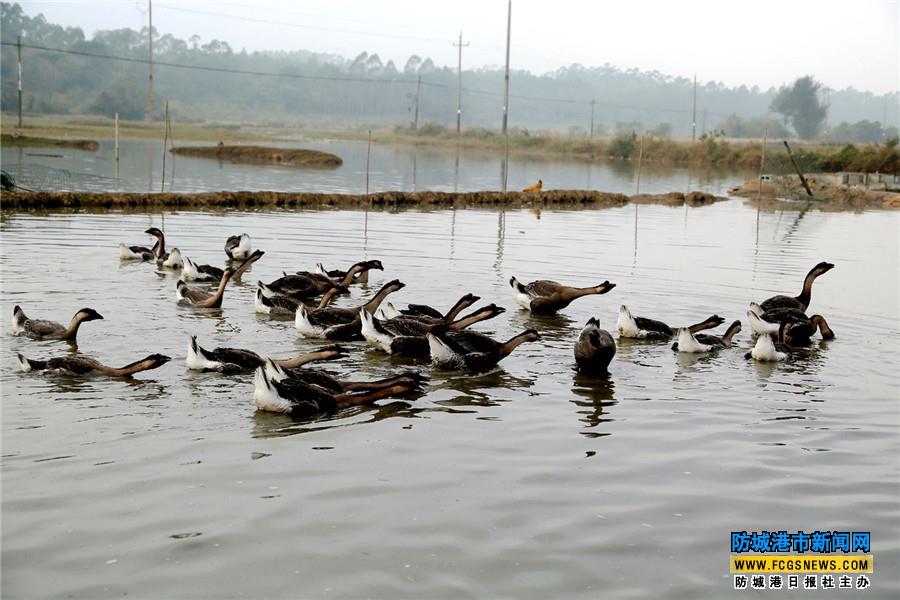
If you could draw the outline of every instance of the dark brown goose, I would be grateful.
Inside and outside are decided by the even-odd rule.
[[[765,334],[772,334],[779,331],[779,325],[789,318],[792,322],[788,343],[795,346],[800,345],[808,345],[812,336],[818,330],[821,334],[823,339],[833,339],[836,335],[822,315],[807,316],[804,311],[798,309],[784,308],[763,311],[760,305],[751,302],[750,309],[747,314],[753,332],[760,335]]]
[[[338,287],[341,291],[346,292],[355,275],[370,268],[369,263],[379,261],[365,261],[353,265],[347,272],[342,280],[337,283],[326,275],[307,272],[299,272],[293,275],[285,274],[280,278],[264,286],[263,290],[266,295],[275,294],[281,294],[291,297],[296,300],[303,300],[313,298],[320,295],[333,288]]]
[[[404,317],[433,323],[443,322],[448,323],[456,319],[461,311],[479,301],[481,298],[469,293],[460,298],[445,314],[430,306],[422,304],[408,304],[406,309],[398,310],[389,303],[381,310],[385,315],[382,320]]]
[[[504,308],[491,304],[455,321],[435,320],[425,320],[402,316],[386,320],[377,319],[373,314],[363,310],[359,310],[362,321],[361,334],[373,346],[389,354],[414,358],[428,358],[430,351],[426,335],[438,327],[445,325],[449,331],[459,331],[475,323],[493,318],[505,312]]]
[[[367,284],[369,280],[369,270],[384,270],[381,261],[376,259],[361,262],[351,266],[351,270],[355,266],[361,264],[365,267],[356,273],[354,278],[345,284],[350,285],[354,283],[361,284]],[[315,274],[326,276],[336,283],[342,284],[350,270],[345,271],[341,270],[326,270],[321,263],[317,263]],[[296,274],[304,274],[307,272],[299,272]]]
[[[182,278],[187,281],[216,281],[220,280],[225,270],[208,264],[200,265],[196,263],[184,255],[183,260]],[[256,250],[236,268],[232,279],[238,280],[244,272],[255,262],[261,258],[265,253],[263,250]]]
[[[481,372],[493,368],[501,360],[506,357],[522,343],[540,339],[538,332],[532,329],[527,330],[502,343],[494,340],[488,336],[468,330],[451,331],[444,325],[433,328],[427,335],[433,365],[441,369],[454,370],[462,370],[468,372]]]
[[[362,324],[359,311],[362,309],[370,313],[374,313],[389,294],[401,289],[406,286],[398,280],[394,280],[384,285],[374,297],[363,305],[352,308],[341,308],[329,306],[310,310],[303,305],[297,307],[295,319],[295,326],[302,336],[313,338],[322,338],[342,341],[361,340],[361,328]]]
[[[811,269],[804,279],[803,286],[801,292],[798,296],[794,297],[779,295],[769,298],[760,304],[761,308],[765,311],[781,308],[795,308],[805,312],[807,309],[811,300],[812,285],[817,278],[834,268],[834,264],[826,262],[820,262]]]
[[[405,372],[398,375],[383,379],[371,381],[344,381],[325,371],[316,369],[296,367],[292,368],[286,367],[268,358],[264,365],[266,373],[270,380],[282,382],[288,379],[297,380],[307,384],[316,386],[332,393],[338,393],[354,391],[372,391],[403,384],[409,384],[417,387],[427,381],[427,377],[415,372]]]
[[[509,281],[516,301],[519,305],[535,314],[552,314],[566,307],[574,300],[587,295],[604,294],[613,289],[616,285],[606,281],[597,286],[585,288],[576,288],[562,285],[557,282],[548,280],[538,280],[525,285],[519,282],[514,276]]]
[[[183,280],[178,280],[176,287],[176,296],[179,305],[190,306],[201,308],[220,308],[222,304],[225,288],[237,269],[229,268],[224,273],[215,292],[211,293],[208,291],[190,287],[185,284]]]
[[[231,374],[249,371],[264,365],[266,360],[256,353],[250,350],[234,348],[217,348],[210,350],[202,348],[197,342],[196,336],[191,336],[189,344],[185,363],[188,369],[200,371],[214,371],[226,374]],[[314,361],[329,360],[345,357],[343,349],[337,346],[323,348],[317,351],[286,359],[271,359],[277,364],[285,368],[293,369]]]
[[[695,335],[689,328],[683,328],[679,330],[679,334],[678,341],[672,345],[672,349],[676,351],[691,353],[703,353],[731,346],[735,335],[741,331],[741,323],[738,319],[730,325],[723,336],[719,336],[708,334],[699,334]]]
[[[274,293],[270,290],[266,293],[266,285],[258,280],[255,305],[255,311],[259,314],[267,314],[271,316],[275,316],[294,317],[297,309],[303,302],[286,295]],[[329,305],[337,295],[346,291],[346,288],[338,287],[334,287],[329,290],[323,295],[318,304],[317,308],[323,308]]]
[[[128,246],[123,243],[119,244],[120,255],[120,259],[125,260],[140,260],[144,261],[159,260],[163,260],[166,254],[165,249],[165,240],[163,232],[156,227],[152,227],[143,232],[155,237],[156,241],[152,248],[148,248],[140,246]]]
[[[258,410],[287,414],[300,419],[326,413],[331,413],[353,406],[370,404],[380,399],[391,397],[401,397],[420,390],[420,382],[411,378],[397,377],[395,383],[385,384],[388,380],[370,383],[376,386],[366,391],[331,391],[318,385],[311,384],[299,379],[285,379],[281,381],[274,381],[268,376],[266,367],[256,369],[255,380],[254,400]]]
[[[574,347],[574,354],[579,372],[597,377],[604,377],[609,374],[608,367],[616,352],[616,344],[611,334],[607,331],[600,328],[598,319],[592,317],[588,321],[582,331]]]
[[[32,371],[39,372],[53,372],[68,375],[103,375],[113,377],[128,377],[139,372],[158,368],[169,361],[170,357],[159,354],[152,354],[140,360],[118,368],[106,366],[94,359],[82,356],[72,356],[53,358],[46,360],[35,360],[26,358],[22,354],[18,354],[18,359],[22,370],[28,372]]]
[[[52,321],[31,319],[27,317],[22,309],[18,305],[13,308],[13,334],[18,335],[22,334],[35,339],[56,339],[75,342],[80,325],[84,322],[103,319],[101,315],[92,308],[83,308],[74,315],[68,326]]]
[[[646,339],[651,340],[668,339],[675,335],[677,328],[672,328],[663,322],[643,317],[633,317],[626,305],[621,305],[617,321],[617,327],[620,338]],[[712,329],[724,323],[724,319],[715,314],[698,323],[688,327],[694,333],[707,329]]]

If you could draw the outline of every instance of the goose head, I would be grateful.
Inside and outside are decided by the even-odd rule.
[[[93,309],[89,308],[81,308],[76,314],[74,318],[78,318],[82,321],[102,320],[104,317],[97,312]]]

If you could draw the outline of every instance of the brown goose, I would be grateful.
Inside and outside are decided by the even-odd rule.
[[[267,314],[271,316],[277,316],[294,317],[297,309],[303,302],[286,295],[274,293],[266,294],[264,283],[258,280],[255,305],[255,311],[259,314]],[[325,293],[318,304],[318,308],[323,308],[329,305],[337,295],[346,291],[346,288],[338,287],[333,287]]]
[[[364,261],[356,264],[364,264],[365,268],[357,272],[355,278],[346,285],[351,285],[352,283],[367,284],[369,280],[369,271],[374,269],[383,271],[384,269],[381,260],[372,260]],[[342,283],[345,279],[349,271],[335,270],[326,270],[322,263],[317,263],[315,274],[324,275],[328,277],[336,283]]]
[[[747,314],[753,332],[760,335],[765,334],[772,334],[779,331],[779,325],[786,320],[791,319],[790,338],[787,342],[792,345],[809,345],[811,336],[818,330],[821,334],[823,339],[833,339],[836,335],[822,315],[807,316],[804,311],[797,309],[784,308],[765,311],[757,304],[751,302],[750,309]]]
[[[268,358],[264,366],[267,375],[271,381],[283,382],[287,379],[298,380],[307,384],[316,386],[332,393],[337,393],[355,391],[374,391],[400,384],[409,384],[417,386],[427,381],[427,377],[415,372],[407,372],[384,379],[372,381],[344,381],[324,371],[316,369],[295,367],[295,368],[286,367]]]
[[[373,314],[389,294],[402,289],[406,285],[398,280],[394,280],[385,284],[373,298],[361,306],[350,308],[341,308],[329,306],[310,310],[303,305],[297,307],[295,319],[295,326],[302,336],[306,337],[331,339],[343,341],[358,340],[362,339],[360,309]]]
[[[339,287],[343,291],[348,291],[347,287],[352,283],[353,279],[357,274],[375,267],[370,266],[372,262],[380,265],[380,261],[363,261],[352,266],[340,282],[336,282],[326,275],[307,272],[299,272],[293,275],[285,274],[281,278],[261,287],[266,295],[279,294],[289,296],[297,300],[303,300],[318,296],[335,287]]]
[[[598,319],[592,317],[588,321],[582,331],[574,347],[574,353],[578,370],[582,373],[595,376],[605,376],[609,374],[608,367],[616,352],[616,344],[611,334],[607,331],[600,328]]]
[[[140,246],[127,246],[123,243],[119,244],[120,259],[125,260],[140,260],[144,261],[157,260],[164,260],[167,255],[165,251],[165,238],[163,232],[156,227],[152,227],[143,232],[147,234],[155,237],[156,241],[152,248],[148,248]]]
[[[741,331],[741,323],[738,319],[730,325],[722,337],[718,336],[706,334],[699,334],[695,335],[689,328],[683,328],[679,330],[679,334],[678,341],[672,345],[672,349],[676,351],[691,353],[703,353],[731,346],[735,335]]]
[[[18,354],[18,359],[22,370],[28,372],[32,371],[39,372],[54,372],[66,375],[103,375],[113,377],[128,377],[139,372],[158,368],[169,361],[170,357],[158,354],[152,354],[140,360],[118,368],[106,366],[94,359],[82,356],[72,356],[53,358],[46,360],[34,360],[26,358],[22,354]]]
[[[92,308],[83,308],[74,315],[68,326],[47,320],[29,319],[18,305],[13,308],[13,333],[17,335],[24,334],[28,337],[36,339],[56,339],[75,342],[81,323],[104,318]]]
[[[200,308],[220,308],[222,304],[225,288],[237,269],[229,268],[223,274],[220,280],[218,287],[214,293],[199,289],[190,287],[185,284],[183,280],[178,280],[176,287],[176,296],[179,305],[188,306],[192,306]]]
[[[255,380],[254,400],[258,410],[281,413],[300,418],[335,412],[353,406],[369,404],[383,398],[403,396],[419,390],[420,384],[418,380],[400,377],[373,383],[378,387],[372,387],[365,391],[335,391],[297,379],[288,378],[281,381],[273,381],[264,367],[256,369]]]
[[[226,374],[231,374],[249,371],[264,365],[267,360],[251,350],[232,348],[217,348],[210,350],[202,348],[197,342],[196,336],[191,336],[189,344],[185,363],[188,369],[199,371],[214,371]],[[313,352],[287,359],[272,359],[276,364],[282,367],[290,369],[297,368],[314,361],[339,359],[346,356],[343,349],[338,346],[333,346]]]
[[[448,322],[443,320],[424,320],[407,317],[398,317],[386,320],[377,319],[373,314],[361,309],[360,314],[362,321],[361,334],[373,346],[389,354],[408,357],[425,358],[429,356],[429,344],[425,336],[436,328],[445,324],[449,331],[459,331],[477,322],[493,318],[505,312],[504,308],[492,304],[476,311],[458,320]]]
[[[836,265],[826,262],[820,262],[811,269],[804,279],[803,286],[800,294],[795,297],[781,295],[777,295],[769,298],[760,304],[761,308],[765,311],[781,308],[795,308],[805,312],[807,309],[811,300],[811,292],[814,281],[820,276],[831,270]]]
[[[626,305],[621,305],[617,321],[617,327],[620,338],[647,339],[657,340],[662,339],[668,339],[675,335],[677,328],[672,328],[663,322],[643,317],[633,317]],[[712,329],[724,323],[724,319],[715,314],[698,323],[688,327],[694,333],[707,329]]]
[[[187,281],[195,280],[200,281],[215,281],[220,280],[225,270],[205,263],[202,265],[197,264],[188,257],[184,256],[183,263],[182,278]],[[236,268],[232,279],[238,280],[244,272],[255,262],[261,258],[265,253],[263,250],[256,250]]]
[[[584,296],[598,294],[605,294],[614,288],[615,284],[605,281],[597,286],[585,288],[576,288],[562,285],[557,282],[548,280],[538,280],[525,285],[519,282],[514,276],[509,281],[516,301],[519,305],[535,314],[552,314],[566,307],[574,300]]]
[[[538,332],[532,329],[527,330],[502,343],[482,334],[468,330],[452,331],[445,325],[433,328],[427,335],[433,365],[441,369],[454,370],[463,370],[467,372],[480,372],[489,370],[521,344],[540,339]]]

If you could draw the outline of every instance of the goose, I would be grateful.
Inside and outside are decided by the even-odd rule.
[[[157,261],[163,268],[174,269],[182,269],[184,264],[182,253],[178,248],[172,248],[172,250],[165,255],[165,257]]]
[[[267,314],[271,316],[285,316],[294,317],[297,309],[303,302],[282,294],[275,293],[262,282],[258,280],[256,293],[255,310],[257,314]],[[323,308],[329,304],[334,298],[346,288],[335,287],[325,293],[321,299],[317,308]]]
[[[393,318],[404,316],[391,302],[385,302],[379,309],[378,313],[378,317],[383,320],[387,320]]]
[[[525,330],[502,344],[483,334],[466,330],[450,332],[445,324],[434,328],[426,334],[433,366],[448,370],[461,370],[474,373],[489,370],[521,344],[525,342],[540,340],[540,334],[534,329]]]
[[[76,341],[77,334],[80,326],[83,322],[103,319],[102,315],[90,308],[83,308],[75,313],[68,326],[52,321],[31,319],[26,316],[20,306],[16,305],[13,310],[13,334],[18,335],[24,334],[28,337],[36,339],[58,339],[72,342]]]
[[[765,333],[760,335],[751,351],[745,354],[745,359],[752,359],[763,362],[778,362],[786,359],[787,353],[778,350],[775,342],[776,338],[780,341],[784,340],[793,323],[793,318],[788,318],[780,324],[776,333]]]
[[[599,321],[592,316],[587,322],[580,335],[574,347],[574,353],[577,367],[579,372],[596,376],[605,376],[609,374],[608,367],[616,352],[616,345],[611,333],[599,327]]]
[[[199,265],[189,258],[184,255],[183,260],[182,278],[186,281],[216,281],[221,279],[224,272],[224,270],[208,264],[203,265]],[[236,268],[232,278],[237,279],[255,262],[261,258],[265,253],[263,250],[256,250]]]
[[[113,377],[128,377],[139,372],[158,368],[171,360],[170,357],[159,354],[152,354],[142,359],[118,368],[106,366],[94,359],[82,356],[70,356],[39,360],[29,359],[18,353],[21,370],[27,372],[53,372],[65,375],[103,375]]]
[[[362,382],[358,381],[342,381],[336,377],[324,371],[310,368],[290,368],[270,359],[266,359],[264,367],[269,380],[281,382],[287,379],[299,380],[306,384],[313,385],[333,393],[356,391],[372,391],[400,384],[407,384],[418,387],[428,378],[415,372],[406,372],[399,375],[379,380]]]
[[[374,313],[389,294],[402,289],[406,285],[398,280],[394,280],[385,284],[373,298],[361,306],[353,308],[341,308],[329,306],[310,310],[301,304],[296,311],[295,326],[302,337],[319,338],[347,341],[362,339],[361,332],[361,322],[359,310],[362,309],[370,313]]]
[[[811,300],[811,293],[813,282],[820,276],[831,270],[836,265],[826,262],[820,262],[811,269],[805,277],[801,292],[797,297],[793,297],[782,295],[777,295],[767,299],[760,304],[761,308],[766,311],[778,308],[795,308],[805,312]]]
[[[546,280],[537,280],[523,286],[513,275],[509,281],[516,301],[521,307],[535,314],[552,314],[566,307],[574,300],[583,296],[597,294],[605,294],[614,288],[615,284],[605,281],[597,286],[585,288],[575,288],[562,285],[554,281]]]
[[[238,236],[230,236],[225,242],[224,250],[229,260],[244,260],[251,254],[251,245],[250,236],[244,232]]]
[[[450,331],[459,331],[477,322],[493,318],[505,312],[504,308],[491,304],[478,310],[458,320],[447,322],[443,320],[425,321],[403,316],[386,320],[377,319],[373,314],[363,309],[360,310],[361,326],[361,334],[371,345],[391,355],[427,358],[430,352],[428,341],[425,336],[435,328],[445,324]]]
[[[143,232],[149,235],[156,237],[156,241],[152,248],[148,248],[141,246],[128,246],[123,243],[119,244],[120,259],[125,260],[137,260],[148,261],[156,259],[162,259],[165,254],[165,240],[163,232],[155,227],[151,227]]]
[[[237,373],[252,370],[265,364],[266,360],[256,353],[250,350],[234,348],[216,348],[210,351],[200,346],[197,341],[197,336],[191,336],[189,343],[185,363],[188,370],[205,371],[215,371],[227,374]],[[300,356],[284,359],[274,360],[275,364],[287,368],[296,368],[308,363],[321,360],[332,360],[346,356],[338,345]]]
[[[375,269],[384,271],[383,265],[380,260],[368,260],[358,264],[363,264],[367,267],[358,272],[352,281],[347,281],[346,286],[354,283],[367,284],[369,279],[369,270]],[[343,281],[346,277],[349,271],[335,270],[326,270],[322,263],[317,263],[316,267],[315,274],[326,276],[337,283]]]
[[[213,293],[207,291],[189,287],[183,280],[179,279],[176,285],[176,296],[178,304],[184,306],[192,306],[200,308],[220,308],[222,304],[225,289],[229,281],[233,276],[236,270],[235,268],[229,268],[223,274],[220,280],[217,290]]]
[[[633,317],[626,305],[620,305],[617,326],[620,338],[647,339],[655,340],[671,338],[676,333],[676,328],[672,328],[663,322],[638,316]],[[707,329],[715,328],[723,323],[724,319],[715,314],[698,323],[688,327],[694,333]]]
[[[747,314],[753,332],[759,335],[777,333],[781,322],[787,319],[793,319],[790,336],[792,345],[804,345],[809,343],[811,336],[819,329],[823,339],[833,339],[835,334],[823,316],[817,314],[810,317],[798,309],[775,309],[767,311],[763,311],[760,305],[752,302]]]
[[[741,322],[737,319],[728,328],[722,337],[718,336],[706,334],[699,334],[695,335],[690,328],[682,328],[678,330],[678,341],[672,345],[672,349],[680,352],[693,353],[703,353],[731,346],[734,336],[741,331]]]
[[[408,304],[407,308],[402,310],[397,310],[391,303],[387,303],[387,309],[382,311],[386,314],[386,320],[392,318],[398,318],[403,317],[432,323],[443,322],[449,323],[455,319],[461,311],[479,301],[481,297],[468,293],[457,300],[457,301],[446,313],[442,313],[436,309],[430,306],[421,304]],[[388,312],[391,316],[387,316]]]
[[[297,379],[286,379],[282,381],[273,381],[268,375],[264,367],[259,367],[255,373],[254,401],[258,410],[281,413],[300,418],[313,416],[324,413],[333,413],[348,407],[373,403],[382,398],[402,396],[418,389],[418,384],[405,382],[369,391],[335,393]]]
[[[301,272],[290,275],[286,273],[280,278],[275,280],[267,285],[267,292],[281,294],[292,297],[296,300],[303,300],[318,296],[335,287],[339,287],[343,291],[348,292],[348,287],[356,274],[369,269],[367,261],[353,265],[340,282],[336,282],[327,276],[315,273]]]

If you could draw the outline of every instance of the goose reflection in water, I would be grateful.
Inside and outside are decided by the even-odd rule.
[[[584,436],[594,438],[608,436],[612,432],[604,432],[595,430],[600,424],[613,421],[608,412],[610,408],[618,403],[615,399],[615,383],[611,378],[602,379],[578,373],[574,377],[574,384],[571,391],[578,397],[569,401],[578,407],[579,421],[586,424],[587,429],[580,432]]]
[[[263,411],[255,411],[252,417],[253,422],[252,437],[262,439],[283,437],[372,423],[395,417],[412,419],[419,418],[418,414],[427,410],[404,401],[395,401],[380,405],[362,405],[349,408],[336,413],[318,415],[307,418],[294,418],[288,415]]]

